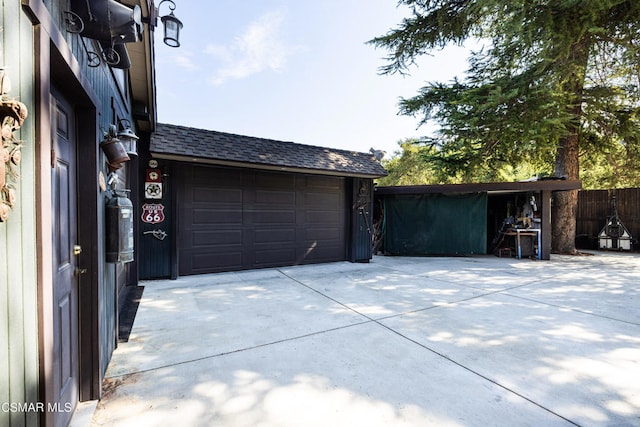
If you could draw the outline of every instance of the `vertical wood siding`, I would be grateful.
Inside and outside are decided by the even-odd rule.
[[[576,234],[578,245],[584,248],[595,248],[597,244],[596,238],[606,223],[607,218],[613,214],[611,199],[614,194],[617,199],[617,210],[619,218],[629,231],[636,243],[640,237],[640,188],[632,188],[628,189],[604,190],[583,190],[579,193]],[[634,249],[638,249],[638,245],[634,245]]]
[[[33,25],[22,9],[21,0],[6,0],[0,4],[0,66],[6,69],[12,84],[10,95],[27,105],[30,115],[16,136],[23,141],[22,160],[18,169],[20,177],[16,183],[17,202],[8,220],[0,225],[0,403],[36,403],[39,399],[38,308],[36,226],[38,210],[47,208],[36,205],[36,166],[35,127],[36,95],[34,83],[35,45]],[[86,54],[79,36],[69,33],[61,31],[78,62],[84,78],[100,100],[96,108],[98,112],[98,127],[104,131],[117,117],[131,119],[127,95],[121,92],[111,69],[104,64],[96,68],[88,68]],[[97,287],[100,297],[100,334],[101,369],[104,374],[115,345],[115,300],[114,284],[117,279],[114,266],[104,263]],[[0,411],[0,426],[5,427],[38,425],[38,412]],[[43,0],[54,22],[62,29],[62,11],[68,7],[67,0]],[[94,165],[83,165],[83,159],[79,159],[79,169],[85,169],[87,174],[83,179],[95,179],[97,189],[97,176]],[[98,144],[103,137],[98,130],[94,140],[81,140],[79,144]],[[97,228],[102,228],[104,212],[104,205],[95,219]],[[98,167],[106,176],[108,169],[101,152]],[[85,40],[86,46],[93,50],[97,48],[91,40]],[[103,194],[95,194],[102,201]]]
[[[23,141],[22,160],[18,168],[19,177],[15,185],[17,200],[8,220],[0,225],[0,403],[15,403],[38,402],[37,296],[35,232],[35,152],[34,148],[35,132],[33,116],[29,116],[20,131],[15,133],[16,137]],[[5,68],[11,81],[12,88],[9,96],[22,101],[30,112],[34,110],[33,63],[33,40],[31,23],[22,12],[19,0],[4,1],[0,13],[0,66]],[[0,426],[37,425],[37,412],[10,412],[0,411]]]
[[[110,124],[117,124],[116,120],[120,118],[127,118],[132,124],[130,107],[127,103],[128,98],[127,94],[122,92],[116,81],[115,74],[122,71],[112,69],[103,63],[98,67],[89,67],[85,46],[88,50],[100,53],[100,48],[97,42],[87,39],[82,40],[77,34],[72,34],[65,31],[62,20],[62,12],[67,9],[67,1],[53,1],[49,0],[45,3],[53,19],[57,21],[59,27],[79,64],[83,74],[94,91],[100,101],[101,105],[96,106],[99,112],[98,125],[100,130],[96,136],[96,141],[78,141],[82,144],[99,144],[102,139],[102,133],[108,130]],[[100,298],[99,309],[99,329],[100,351],[101,373],[105,373],[113,351],[116,345],[117,290],[123,287],[127,274],[118,274],[119,266],[104,262],[102,270],[104,272],[98,285]],[[103,153],[100,151],[99,167],[105,177],[110,173]],[[104,222],[104,202],[96,222],[99,228]],[[83,159],[79,159],[78,168],[83,171]],[[126,173],[119,178],[126,181]]]

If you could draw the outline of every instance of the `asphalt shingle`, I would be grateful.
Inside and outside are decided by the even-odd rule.
[[[157,124],[156,131],[151,137],[150,150],[152,154],[178,156],[187,159],[204,159],[213,163],[217,162],[245,164],[249,167],[253,165],[300,170],[307,170],[311,173],[321,173],[342,174],[346,176],[357,176],[380,177],[388,174],[372,154],[274,140],[169,124]]]

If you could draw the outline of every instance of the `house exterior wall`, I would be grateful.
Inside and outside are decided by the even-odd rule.
[[[38,334],[35,229],[37,209],[35,203],[34,185],[35,177],[35,148],[33,144],[35,133],[33,110],[34,89],[33,84],[33,45],[32,24],[22,11],[20,1],[5,1],[0,13],[0,63],[11,82],[10,97],[24,103],[30,113],[22,127],[13,135],[24,142],[22,149],[22,160],[17,169],[20,175],[19,181],[15,187],[17,195],[16,205],[7,221],[0,224],[0,404],[12,402],[34,402],[38,400]],[[7,426],[34,425],[38,422],[38,414],[34,412],[27,413],[7,411],[0,409],[0,425]]]
[[[54,417],[46,408],[51,395],[52,343],[54,331],[52,325],[52,241],[56,240],[52,219],[52,152],[51,91],[55,88],[73,105],[77,122],[77,151],[78,243],[83,247],[76,264],[87,272],[78,276],[79,308],[79,400],[95,399],[100,396],[102,379],[117,341],[117,292],[130,278],[128,265],[106,263],[105,257],[105,205],[110,193],[100,187],[100,177],[107,177],[110,171],[99,145],[108,126],[126,118],[133,124],[130,89],[126,70],[115,70],[103,63],[97,67],[89,67],[85,48],[80,37],[64,30],[62,12],[68,9],[68,0],[6,0],[0,6],[0,64],[12,82],[8,97],[26,104],[29,114],[24,124],[14,135],[23,142],[21,162],[17,168],[19,175],[14,184],[17,195],[15,206],[6,222],[0,222],[0,406],[0,426],[52,425]],[[120,189],[129,187],[128,177],[137,173],[127,170],[136,166],[127,165],[118,172]],[[34,411],[14,410],[18,404],[44,405],[44,411],[37,405]],[[86,38],[85,45],[92,50],[97,46]]]
[[[351,205],[350,210],[350,229],[349,260],[353,262],[369,262],[373,255],[373,236],[374,232],[373,221],[373,180],[369,178],[352,178],[348,180],[348,184],[351,188],[350,201]]]

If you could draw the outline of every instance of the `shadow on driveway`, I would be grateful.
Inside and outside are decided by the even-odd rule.
[[[339,263],[184,277],[174,281],[148,281],[128,343],[120,343],[109,365],[103,398],[93,416],[93,426],[395,426],[640,425],[640,256],[629,254],[598,253],[593,256],[553,256],[551,261],[514,260],[487,256],[464,258],[427,258],[375,257],[370,264]]]

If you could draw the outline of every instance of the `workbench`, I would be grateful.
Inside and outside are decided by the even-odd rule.
[[[540,229],[530,228],[511,228],[503,233],[506,236],[515,236],[515,241],[516,257],[521,260],[522,256],[522,236],[530,236],[534,238],[537,243],[537,247],[533,245],[533,239],[531,242],[533,247],[531,249],[531,253],[535,255],[537,259],[542,259],[540,250],[541,246],[541,238]]]

